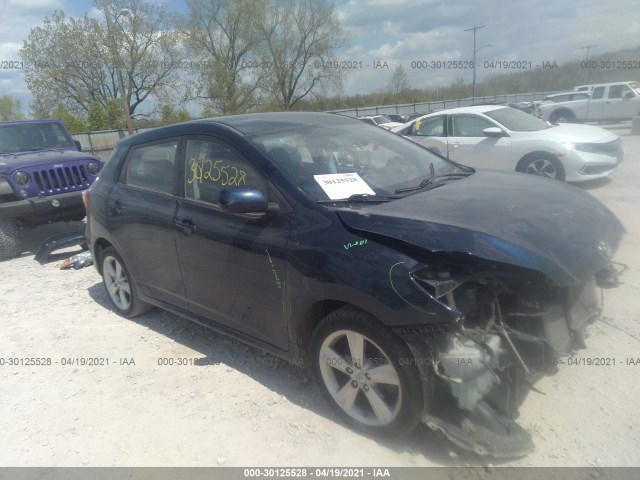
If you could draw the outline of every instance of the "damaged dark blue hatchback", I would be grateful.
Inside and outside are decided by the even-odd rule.
[[[276,113],[236,116],[196,121],[153,130],[121,140],[97,181],[87,192],[87,240],[114,307],[125,316],[137,315],[156,305],[314,370],[322,392],[348,424],[370,433],[404,434],[422,422],[464,448],[496,456],[522,455],[532,450],[531,436],[514,422],[518,408],[538,377],[555,372],[558,357],[584,347],[583,330],[600,313],[597,286],[616,286],[611,260],[625,230],[614,215],[585,191],[551,180],[522,174],[478,171],[452,163],[401,137],[351,118],[321,113]]]

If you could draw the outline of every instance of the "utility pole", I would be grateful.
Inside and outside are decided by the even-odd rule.
[[[588,45],[580,48],[587,51],[586,52],[585,62],[588,61],[589,57],[589,52],[591,48],[595,48],[598,46],[596,45]],[[586,65],[585,72],[585,83],[588,83],[589,71],[589,65]]]
[[[473,75],[472,92],[472,96],[474,100],[475,98],[476,73],[476,51],[477,53],[476,44],[476,32],[478,29],[485,28],[485,26],[475,26],[463,31],[473,31]]]
[[[103,8],[107,25],[107,32],[110,39],[112,54],[115,64],[116,73],[118,78],[119,87],[121,92],[121,99],[125,121],[129,136],[133,134],[133,128],[131,122],[130,109],[126,97],[125,85],[124,82],[121,69],[122,63],[118,53],[110,15],[110,12],[108,0],[103,0]]]

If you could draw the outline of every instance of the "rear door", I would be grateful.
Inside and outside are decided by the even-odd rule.
[[[290,215],[285,213],[233,214],[223,212],[218,203],[219,193],[225,188],[254,187],[269,193],[269,183],[249,160],[224,141],[213,137],[186,137],[183,179],[184,198],[179,201],[176,217],[176,236],[178,255],[188,299],[188,310],[214,325],[221,324],[276,346],[284,350],[288,348],[285,295],[286,287],[285,250],[289,232]],[[283,201],[272,191],[270,200]]]
[[[177,184],[177,157],[179,138],[136,146],[129,152],[119,179],[109,196],[107,203],[108,222],[116,249],[122,256],[130,271],[143,293],[158,300],[183,308],[187,307],[185,290],[180,273],[176,249],[174,219],[177,207],[177,199],[175,195]]]

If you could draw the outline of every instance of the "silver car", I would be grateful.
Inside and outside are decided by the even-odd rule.
[[[453,161],[476,168],[487,168],[528,173],[571,182],[578,182],[608,176],[623,166],[624,152],[621,138],[599,127],[586,125],[564,124],[552,126],[545,121],[513,108],[492,105],[467,107],[444,110],[420,117],[392,130]]]

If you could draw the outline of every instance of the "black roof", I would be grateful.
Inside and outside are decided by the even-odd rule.
[[[336,114],[316,112],[272,112],[234,115],[204,119],[200,119],[153,129],[124,138],[118,143],[125,146],[153,140],[168,136],[210,132],[222,129],[232,129],[243,135],[250,135],[309,126],[343,125],[360,121],[349,117]]]
[[[217,123],[226,125],[237,130],[245,135],[249,135],[293,128],[303,126],[309,126],[340,125],[354,122],[352,118],[334,114],[317,112],[274,112],[270,113],[260,113],[236,115],[191,121],[186,123],[206,124],[209,123]]]

